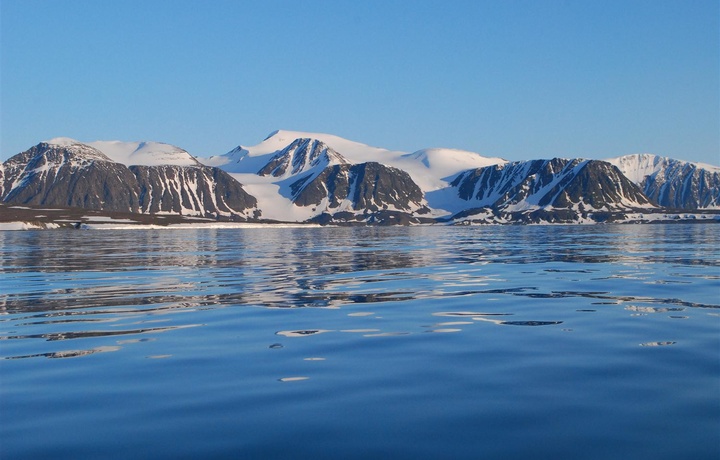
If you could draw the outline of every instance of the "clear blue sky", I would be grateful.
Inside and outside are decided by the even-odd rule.
[[[275,129],[325,132],[377,146],[407,151],[428,147],[451,147],[514,160],[559,156],[597,158],[644,152],[720,165],[720,2],[716,0],[526,0],[412,1],[408,0],[168,1],[144,0],[0,0],[1,35],[0,84],[0,158],[4,159],[46,139],[63,135],[81,140],[155,140],[178,145],[196,155],[222,154],[239,144],[254,145]]]

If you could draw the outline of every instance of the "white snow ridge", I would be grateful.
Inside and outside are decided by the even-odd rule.
[[[193,156],[183,149],[169,144],[158,142],[132,142],[110,141],[96,141],[87,143],[87,144],[101,151],[111,159],[116,162],[129,166],[133,165],[154,166],[164,165],[187,166],[199,166],[200,164]]]

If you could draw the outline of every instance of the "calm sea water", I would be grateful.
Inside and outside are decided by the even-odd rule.
[[[605,458],[718,459],[720,448],[720,225],[337,228],[305,228],[0,232],[0,455],[3,459],[164,458],[355,459]]]

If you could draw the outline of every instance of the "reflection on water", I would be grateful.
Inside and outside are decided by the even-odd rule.
[[[110,352],[119,350],[122,347],[116,346],[102,346],[86,350],[70,350],[54,352],[40,353],[31,355],[8,357],[5,359],[18,359],[39,357],[54,358],[71,358],[88,355],[93,353]]]
[[[278,379],[279,381],[284,382],[289,382],[300,381],[309,379],[309,377],[299,376],[295,377],[286,377]]]
[[[715,250],[718,235],[713,226],[601,226],[588,228],[562,227],[481,228],[309,229],[62,232],[0,232],[2,287],[0,305],[5,331],[0,340],[41,339],[49,341],[155,333],[198,325],[175,316],[224,307],[299,308],[338,308],[367,303],[389,305],[407,301],[444,302],[463,297],[476,298],[488,307],[499,295],[532,299],[593,299],[592,305],[624,305],[624,309],[638,314],[719,308],[709,297],[675,296],[677,289],[659,291],[649,297],[647,289],[613,289],[621,280],[661,286],[689,285],[701,280],[717,280],[720,257]],[[464,316],[501,325],[559,325],[562,320],[529,318],[509,321],[489,318],[517,314],[512,311],[486,311],[432,312],[437,316]],[[311,329],[276,332],[287,337],[316,334],[327,330]],[[603,288],[582,291],[556,288],[578,284]],[[352,311],[349,317],[377,316],[374,312]],[[368,335],[406,334],[417,331],[382,331]],[[670,267],[670,271],[659,276],[656,266]],[[149,327],[158,320],[171,323],[167,326]],[[112,329],[93,326],[115,323]],[[573,309],[577,312],[593,312],[597,309]],[[511,268],[517,263],[525,267],[521,271]]]
[[[191,327],[199,325],[184,325],[180,326],[175,326],[151,328],[132,329],[116,331],[110,330],[76,331],[72,331],[60,333],[32,334],[24,335],[19,335],[3,337],[3,339],[11,340],[22,339],[44,339],[48,341],[56,341],[73,339],[97,337],[105,337],[123,335],[128,335],[165,332],[166,331]]]
[[[648,342],[640,344],[642,346],[654,347],[661,346],[673,345],[677,343],[673,341],[665,341],[663,342]]]
[[[711,426],[719,417],[703,411],[717,375],[716,345],[720,330],[720,232],[715,225],[646,226],[325,228],[0,232],[0,353],[4,390],[11,394],[8,410],[19,423],[1,428],[2,440],[13,439],[11,452],[39,458],[63,450],[63,437],[44,427],[45,442],[30,448],[24,428],[40,423],[30,412],[48,410],[53,421],[68,411],[36,395],[48,395],[41,383],[62,377],[53,389],[58,400],[74,401],[81,408],[63,436],[102,451],[110,444],[89,442],[103,425],[96,420],[111,417],[106,426],[123,426],[130,445],[133,434],[162,424],[179,437],[156,442],[168,447],[165,458],[206,453],[191,450],[204,425],[203,446],[214,441],[219,456],[328,458],[328,451],[344,458],[369,458],[385,452],[401,459],[408,446],[419,446],[405,458],[477,458],[480,451],[499,458],[517,443],[511,432],[540,444],[544,438],[557,439],[576,457],[589,447],[600,458],[619,457],[612,446],[633,444],[618,433],[616,414],[640,427],[636,434],[679,430],[679,426],[651,425],[668,413],[685,426]],[[357,439],[375,439],[378,431],[389,433],[380,452]],[[310,438],[325,432],[322,448],[294,441]],[[150,441],[145,437],[125,457],[137,457]],[[681,447],[712,444],[688,435]],[[675,406],[673,390],[689,388]],[[73,399],[79,385],[91,400]],[[542,454],[564,454],[544,443]],[[69,449],[66,458],[93,456]],[[286,438],[291,452],[275,442]],[[534,451],[516,450],[520,459]],[[44,360],[35,358],[79,358],[71,360]],[[669,404],[655,411],[657,400]]]
[[[279,331],[275,334],[287,337],[301,337],[313,335],[328,332],[332,332],[328,330],[299,330],[295,331]]]

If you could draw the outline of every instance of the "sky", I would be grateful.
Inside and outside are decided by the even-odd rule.
[[[220,155],[239,145],[255,145],[276,129],[329,133],[374,146],[409,152],[432,147],[458,148],[513,160],[559,157],[605,158],[634,153],[652,153],[673,158],[720,165],[720,1],[716,0],[365,0],[246,0],[141,0],[0,0],[0,158],[4,160],[42,141],[61,136],[84,140],[153,140],[177,145],[198,156]]]

